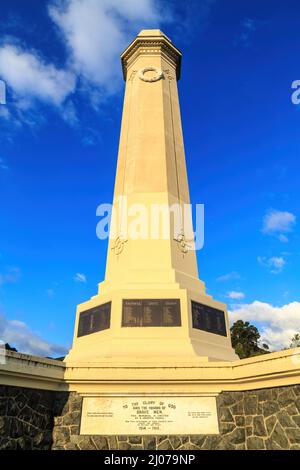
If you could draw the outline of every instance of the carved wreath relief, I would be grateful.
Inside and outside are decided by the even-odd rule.
[[[145,82],[154,82],[158,81],[164,77],[163,72],[161,69],[151,66],[149,66],[144,68],[139,71],[139,79]],[[156,75],[153,77],[147,77],[146,78],[145,73],[148,72],[151,71],[156,72]]]

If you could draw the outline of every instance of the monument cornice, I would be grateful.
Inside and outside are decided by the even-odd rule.
[[[141,54],[154,53],[158,53],[164,55],[174,63],[176,70],[176,76],[178,81],[180,79],[181,69],[181,63],[182,53],[164,36],[159,37],[148,37],[150,38],[137,37],[125,50],[121,56],[122,67],[124,80],[126,81],[127,75],[127,70],[131,59]],[[159,48],[159,50],[153,50],[153,48]]]

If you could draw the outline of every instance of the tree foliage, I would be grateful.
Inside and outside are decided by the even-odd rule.
[[[300,334],[298,333],[296,334],[295,334],[291,340],[290,347],[291,348],[295,348],[300,346]]]
[[[240,359],[242,359],[262,354],[268,353],[269,348],[267,344],[260,344],[259,341],[261,336],[257,328],[249,323],[242,320],[237,320],[232,326],[230,330],[231,334],[232,345]]]
[[[13,347],[11,347],[7,342],[4,347],[5,347],[6,350],[10,351],[17,352],[17,349]]]

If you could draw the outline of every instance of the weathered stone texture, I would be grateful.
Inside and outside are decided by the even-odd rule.
[[[244,450],[291,449],[296,450],[300,449],[300,385],[297,386],[241,392],[225,392],[219,395],[217,400],[220,431],[220,435],[174,436],[79,436],[79,411],[81,407],[81,398],[75,394],[70,395],[69,404],[64,406],[64,415],[55,419],[54,435],[59,437],[54,439],[53,448],[77,449],[98,449],[123,450],[136,449],[159,450]],[[71,432],[71,427],[74,427],[74,432]],[[68,434],[65,430],[70,429]]]
[[[57,396],[56,392],[15,387],[6,386],[0,385],[0,449],[25,450],[46,450],[51,449],[52,443],[52,433],[54,424],[53,417],[53,412]],[[68,394],[62,395],[59,398],[66,401]]]
[[[32,449],[75,450],[128,450],[132,449],[165,450],[300,450],[300,385],[253,391],[221,393],[217,399],[220,435],[166,436],[83,436],[79,435],[82,399],[77,393],[53,392],[14,387],[0,386],[0,449]]]

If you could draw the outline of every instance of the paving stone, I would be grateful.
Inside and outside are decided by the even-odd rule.
[[[244,399],[244,411],[246,415],[252,415],[257,414],[258,401],[258,397],[255,395],[246,395]]]
[[[227,408],[222,408],[220,411],[220,422],[234,422],[234,420],[231,411]]]
[[[172,445],[169,439],[167,439],[163,441],[158,445],[158,450],[173,450]]]
[[[96,449],[101,450],[108,450],[109,448],[108,442],[107,438],[106,438],[102,436],[94,436],[91,438],[94,445],[95,445]]]
[[[147,450],[156,450],[156,438],[151,436],[145,436],[143,437],[144,449]]]
[[[267,432],[269,436],[271,434],[274,428],[275,424],[277,420],[275,416],[270,416],[265,420]]]
[[[272,400],[272,390],[270,389],[262,389],[264,390],[259,390],[257,391],[258,401],[261,402],[268,401]]]
[[[248,437],[246,443],[246,448],[249,450],[264,450],[265,448],[264,440],[262,438],[258,437]]]
[[[206,437],[206,436],[201,435],[203,436],[198,435],[200,436],[191,436],[190,438],[190,442],[196,446],[200,448],[201,448],[205,441]]]
[[[182,445],[182,441],[181,440],[178,436],[169,436],[169,440],[174,450],[175,449],[176,449]]]
[[[300,429],[298,428],[287,428],[286,427],[285,432],[291,444],[300,444]]]
[[[241,416],[237,415],[239,416],[235,416],[235,424],[238,426],[245,426],[245,416]]]
[[[287,438],[281,425],[277,422],[273,431],[273,432],[270,437],[270,440],[276,442],[280,448],[284,449],[288,449],[289,447],[289,443]]]
[[[280,407],[285,407],[290,404],[294,403],[295,400],[293,392],[291,388],[286,388],[279,392],[278,399],[278,403]],[[300,400],[299,403],[300,405]]]
[[[256,436],[267,436],[267,433],[265,425],[263,416],[254,416],[253,421],[253,434]]]
[[[295,426],[294,422],[288,413],[284,410],[277,413],[277,418],[279,422],[283,428],[289,427],[293,427]]]
[[[267,417],[276,413],[279,411],[279,406],[277,402],[273,401],[263,402],[263,408],[262,412],[265,417]]]
[[[142,437],[140,436],[129,436],[129,443],[134,444],[141,444],[142,442]]]

